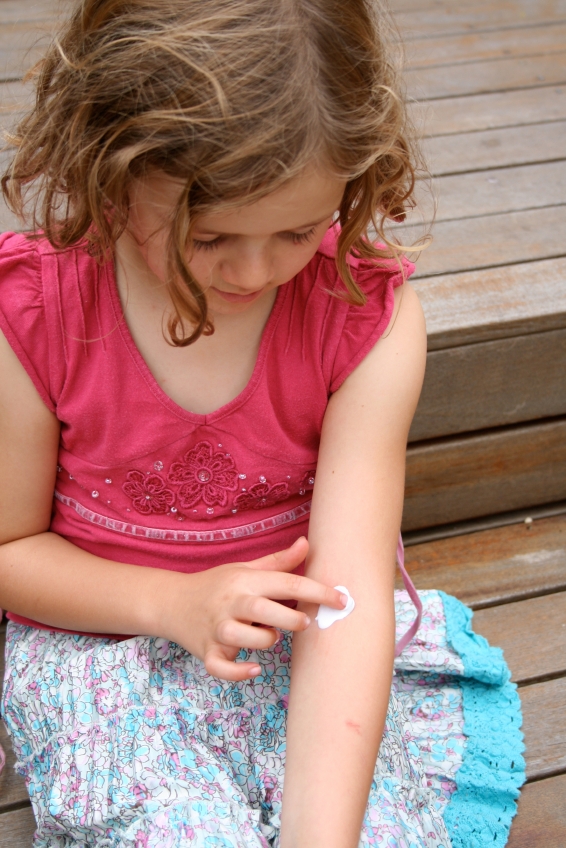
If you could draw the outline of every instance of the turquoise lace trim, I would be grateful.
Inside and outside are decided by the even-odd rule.
[[[463,696],[464,730],[467,740],[463,763],[456,775],[457,788],[443,815],[454,848],[503,848],[507,841],[512,819],[515,814],[519,789],[525,780],[525,771],[523,735],[520,730],[522,721],[520,701],[515,684],[510,682],[510,673],[500,648],[491,647],[483,637],[473,632],[471,627],[472,611],[454,597],[441,592],[446,617],[448,642],[460,656],[464,665],[464,678],[459,681]]]

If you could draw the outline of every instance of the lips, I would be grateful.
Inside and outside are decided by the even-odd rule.
[[[228,302],[237,303],[248,303],[253,301],[260,297],[263,292],[263,289],[247,295],[238,295],[220,290],[215,287],[212,287],[217,294]]]

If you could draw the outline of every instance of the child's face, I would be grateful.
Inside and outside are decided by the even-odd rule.
[[[231,314],[243,312],[269,292],[291,280],[309,261],[316,251],[342,199],[346,182],[312,166],[299,178],[258,201],[229,211],[207,214],[196,221],[193,233],[195,248],[189,261],[191,271],[206,293],[211,311],[217,314]],[[169,217],[179,193],[179,183],[163,173],[136,184],[133,191],[129,227],[150,270],[161,280],[165,279],[167,228],[164,223]]]

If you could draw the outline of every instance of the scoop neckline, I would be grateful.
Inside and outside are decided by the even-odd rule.
[[[159,402],[178,417],[199,424],[208,424],[229,414],[247,401],[258,385],[263,369],[269,344],[273,335],[289,286],[295,282],[296,277],[278,288],[274,302],[262,332],[258,353],[252,373],[247,383],[240,393],[230,401],[217,409],[205,414],[192,412],[177,404],[160,386],[136,344],[126,320],[119,294],[113,256],[104,266],[107,286],[120,334],[135,364],[150,390]]]

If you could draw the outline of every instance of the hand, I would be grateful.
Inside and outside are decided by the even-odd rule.
[[[297,568],[305,558],[308,551],[308,541],[302,536],[288,549],[245,563],[232,563],[189,575],[174,575],[180,579],[174,589],[174,598],[165,611],[167,622],[163,635],[179,644],[204,661],[206,669],[211,675],[228,680],[238,681],[259,675],[261,670],[257,663],[234,661],[240,649],[267,649],[275,645],[279,637],[278,629],[297,631],[306,629],[311,622],[306,614],[280,604],[277,600],[294,599],[318,605],[323,604],[342,610],[347,601],[341,593],[309,578],[287,573]]]

